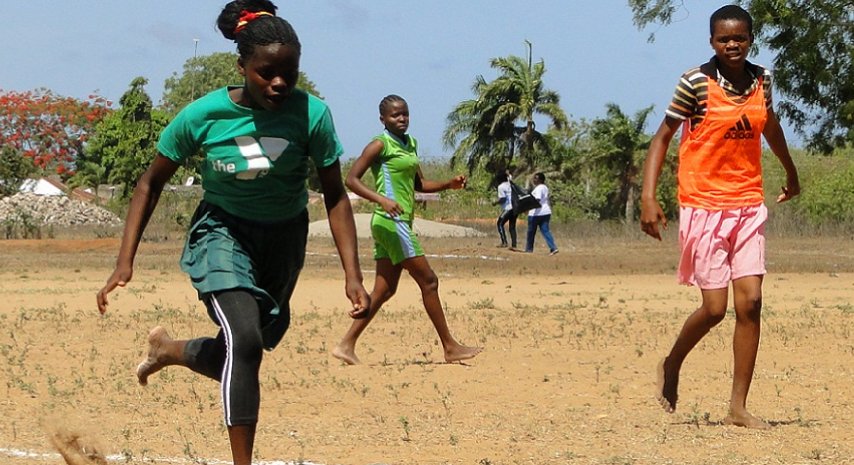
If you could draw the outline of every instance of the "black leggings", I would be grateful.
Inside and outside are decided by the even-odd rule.
[[[504,227],[505,223],[509,222],[509,229],[511,240],[510,247],[516,248],[517,244],[517,238],[516,225],[517,215],[512,210],[504,210],[497,220],[497,227],[502,245],[508,245]]]
[[[260,311],[256,298],[248,291],[241,289],[232,289],[204,295],[202,299],[211,314],[216,316],[220,330],[215,338],[204,337],[188,341],[184,354],[187,365],[191,370],[221,382],[222,397],[226,426],[257,424],[260,402],[259,370],[263,355],[263,348]]]

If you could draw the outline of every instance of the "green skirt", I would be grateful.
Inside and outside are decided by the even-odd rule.
[[[276,346],[287,331],[290,321],[290,310],[289,301],[304,263],[308,229],[308,215],[306,210],[289,220],[270,224],[251,221],[231,215],[215,205],[202,201],[195,212],[181,259],[181,267],[190,277],[193,285],[202,300],[208,294],[231,289],[244,289],[250,291],[258,301],[261,312],[262,330],[264,347],[269,350]],[[209,312],[209,316],[215,323],[220,324],[215,315]]]

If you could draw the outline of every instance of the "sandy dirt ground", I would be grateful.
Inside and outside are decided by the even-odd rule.
[[[257,464],[307,463],[328,465],[413,464],[507,465],[512,464],[854,464],[854,249],[851,238],[769,240],[769,272],[764,285],[763,336],[748,408],[774,426],[769,432],[724,426],[732,373],[732,314],[700,343],[684,364],[678,410],[666,415],[654,400],[655,365],[668,350],[686,316],[698,304],[698,291],[674,283],[675,243],[592,238],[559,239],[561,254],[549,258],[541,246],[533,256],[496,248],[490,238],[425,239],[424,246],[441,281],[440,290],[452,331],[461,342],[484,347],[483,354],[464,364],[444,364],[435,334],[421,306],[419,292],[409,277],[362,337],[358,351],[364,365],[345,366],[329,354],[349,325],[340,270],[330,239],[311,238],[307,265],[293,300],[293,325],[280,347],[266,354],[262,369],[262,405],[256,445]],[[217,383],[173,366],[154,375],[146,388],[138,385],[133,372],[145,351],[148,329],[159,324],[180,339],[215,333],[187,278],[177,268],[180,240],[142,244],[132,284],[113,293],[109,312],[102,318],[95,309],[95,294],[112,270],[117,239],[80,241],[0,241],[0,389],[0,463],[14,465],[63,464],[47,437],[59,427],[90,437],[114,464],[230,463]],[[374,283],[369,241],[360,242],[367,287]]]

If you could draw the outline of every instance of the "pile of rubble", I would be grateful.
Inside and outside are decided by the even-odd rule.
[[[0,199],[0,224],[21,223],[27,223],[31,225],[71,226],[86,225],[95,225],[116,226],[122,224],[122,219],[111,212],[94,204],[70,198],[66,196],[49,196],[26,193],[20,193]]]

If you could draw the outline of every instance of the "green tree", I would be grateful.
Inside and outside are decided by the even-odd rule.
[[[592,120],[589,135],[591,143],[586,163],[597,166],[604,176],[599,181],[609,185],[608,201],[601,212],[603,218],[613,218],[622,217],[629,222],[633,221],[639,192],[641,167],[651,139],[645,132],[648,117],[652,110],[652,106],[640,110],[632,117],[626,116],[617,104],[609,103],[606,107],[606,117]]]
[[[0,149],[0,198],[17,193],[21,183],[37,170],[32,161],[22,155],[14,148],[10,146],[3,146]]]
[[[187,60],[184,65],[182,74],[175,73],[165,81],[161,107],[166,111],[172,114],[176,113],[190,102],[211,91],[227,85],[237,85],[243,83],[243,78],[239,73],[237,66],[238,54],[230,52],[218,52],[209,55],[194,57]],[[305,74],[300,72],[297,87],[316,96],[320,97],[313,82],[309,80]]]
[[[97,199],[100,184],[106,183],[106,167],[92,161],[87,161],[85,156],[77,161],[76,171],[66,184],[70,188],[84,187],[85,188],[92,188]]]
[[[470,174],[480,169],[492,172],[500,167],[509,166],[512,159],[515,146],[515,124],[499,121],[494,117],[499,107],[498,102],[487,102],[481,90],[488,85],[482,76],[478,76],[471,87],[477,98],[460,102],[446,118],[447,125],[443,135],[444,147],[454,149],[451,159],[451,165],[455,166],[464,162]]]
[[[129,88],[122,96],[119,102],[120,108],[113,112],[96,126],[94,136],[90,139],[79,165],[84,169],[80,176],[88,178],[87,182],[102,181],[122,185],[121,198],[128,198],[140,176],[150,164],[157,153],[156,145],[160,133],[168,121],[168,116],[165,112],[155,109],[150,98],[143,88],[149,82],[145,78],[137,77],[130,84]],[[98,172],[95,167],[103,167],[103,173]],[[76,181],[82,183],[82,178]]]
[[[775,53],[773,64],[775,85],[781,94],[792,101],[782,101],[778,104],[780,116],[791,119],[797,132],[807,137],[810,148],[829,153],[833,148],[854,144],[854,0],[742,0],[738,1],[753,15],[757,41]],[[641,28],[653,23],[669,24],[678,9],[684,7],[685,0],[629,0],[636,25]]]
[[[552,126],[559,128],[568,124],[568,118],[559,105],[559,94],[544,87],[543,79],[546,69],[543,60],[532,64],[529,42],[529,51],[527,59],[512,55],[502,58],[493,58],[490,63],[491,67],[499,71],[499,76],[489,83],[479,75],[471,88],[477,98],[460,102],[448,116],[443,141],[446,147],[455,149],[451,159],[454,164],[464,161],[470,172],[479,167],[491,170],[512,164],[518,147],[518,159],[515,163],[525,168],[532,168],[535,150],[548,150],[543,133],[537,130],[534,115],[541,115],[548,118]]]

